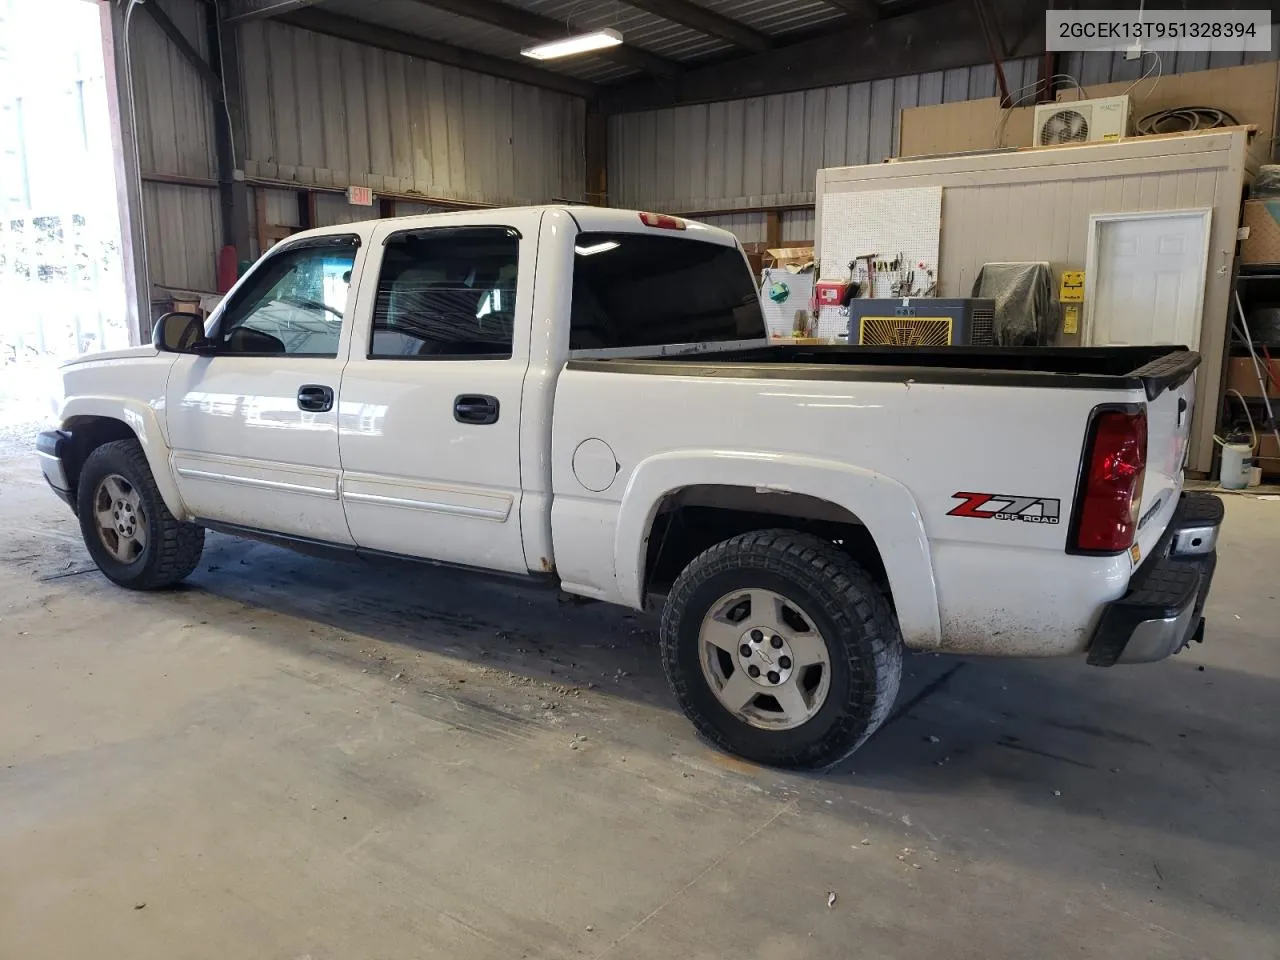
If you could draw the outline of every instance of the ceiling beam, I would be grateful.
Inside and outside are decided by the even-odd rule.
[[[761,52],[773,48],[773,42],[770,37],[738,21],[686,0],[621,0],[626,4],[711,37],[717,38],[754,52]]]
[[[877,19],[884,13],[877,0],[823,0],[827,5],[864,20],[871,19]]]
[[[952,0],[927,10],[857,24],[765,52],[691,70],[659,83],[651,81],[625,83],[602,91],[606,113],[646,110],[681,104],[721,101],[816,88],[989,63],[989,49],[974,22],[970,0]],[[1000,21],[1004,35],[1022,37],[1008,57],[1038,56],[1045,48],[1043,8],[1017,0],[990,0],[989,7]]]
[[[224,18],[226,22],[235,22],[275,16],[296,11],[320,2],[320,0],[229,0]]]
[[[292,11],[276,18],[282,22],[327,35],[518,82],[559,91],[588,99],[595,97],[601,89],[594,84],[533,66],[481,53],[317,9]]]
[[[565,38],[575,32],[564,22],[502,3],[498,0],[414,0],[416,2],[536,40],[556,40]],[[625,43],[619,46],[593,52],[590,56],[595,56],[663,77],[671,77],[681,72],[681,66],[676,62]]]
[[[220,98],[222,93],[222,85],[220,76],[209,64],[180,29],[157,4],[144,4],[142,8],[165,34],[171,42],[194,69],[209,89],[212,96]]]

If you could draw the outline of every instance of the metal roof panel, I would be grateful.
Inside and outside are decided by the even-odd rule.
[[[380,0],[376,4],[364,0],[325,0],[323,10],[406,33],[530,65],[535,62],[521,56],[520,50],[530,45],[532,38],[458,15],[412,0]],[[635,69],[602,58],[586,56],[539,63],[542,68],[595,82],[606,82],[635,74]]]

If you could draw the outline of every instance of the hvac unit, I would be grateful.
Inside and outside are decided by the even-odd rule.
[[[1128,95],[1068,102],[1037,105],[1034,112],[1034,146],[1049,146],[1076,143],[1112,141],[1118,140],[1128,135],[1130,103]]]
[[[852,299],[848,304],[849,316],[848,341],[852,344],[868,346],[928,346],[991,345],[995,344],[994,329],[995,301],[990,299],[964,298],[930,298],[874,299]]]

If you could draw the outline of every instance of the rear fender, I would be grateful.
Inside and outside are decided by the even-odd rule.
[[[904,639],[910,648],[935,648],[940,642],[940,616],[929,547],[918,505],[905,486],[882,474],[834,461],[798,456],[712,450],[661,453],[642,462],[631,475],[621,502],[615,544],[615,574],[621,602],[637,608],[642,606],[647,543],[660,505],[666,497],[686,487],[706,484],[744,487],[780,494],[805,494],[841,507],[865,525],[881,554]]]

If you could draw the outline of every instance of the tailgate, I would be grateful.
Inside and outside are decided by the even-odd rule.
[[[1147,463],[1136,541],[1144,558],[1153,550],[1169,522],[1176,508],[1183,483],[1183,471],[1194,409],[1195,377],[1190,376],[1177,385],[1161,391],[1147,402]]]

